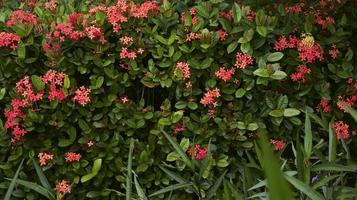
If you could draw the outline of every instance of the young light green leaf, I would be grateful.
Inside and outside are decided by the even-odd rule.
[[[134,177],[134,181],[136,190],[140,200],[146,200],[148,199],[145,194],[144,191],[140,185],[140,184],[137,179],[137,175],[135,173]]]
[[[45,84],[40,77],[36,75],[32,75],[31,77],[31,81],[34,86],[37,90],[43,90],[45,88]]]
[[[6,93],[6,88],[2,88],[0,91],[0,99],[1,101],[4,97]]]
[[[293,117],[299,115],[301,113],[298,109],[292,108],[287,108],[285,109],[284,110],[284,116],[287,117]]]
[[[267,61],[272,62],[276,62],[282,59],[284,55],[282,52],[273,52],[275,53],[270,53],[267,57]]]
[[[267,30],[265,26],[257,26],[256,29],[259,34],[264,37],[268,36],[267,35]]]
[[[93,164],[93,165],[92,169],[90,173],[85,175],[81,177],[81,182],[83,183],[88,181],[95,177],[98,173],[101,168],[102,163],[102,159],[96,159]]]
[[[239,23],[242,17],[242,14],[240,6],[236,3],[234,3],[233,6],[233,19],[235,24]]]

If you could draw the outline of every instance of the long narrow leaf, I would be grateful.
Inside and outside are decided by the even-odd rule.
[[[141,200],[147,200],[147,198],[144,191],[140,185],[137,179],[137,177],[138,176],[134,175],[134,181],[136,190],[138,195],[140,199]]]
[[[320,164],[313,167],[312,170],[315,171],[327,171],[344,172],[355,172],[357,171],[357,167],[355,166],[337,164],[327,163],[323,163],[325,164]]]
[[[357,111],[354,109],[353,109],[350,107],[346,105],[344,106],[347,107],[348,112],[349,112],[356,122],[357,122]]]
[[[183,150],[179,144],[170,136],[162,129],[161,130],[161,131],[164,135],[169,141],[170,143],[177,152],[178,152],[185,163],[186,165],[192,168],[193,166],[191,161],[187,155]]]
[[[330,163],[335,162],[336,158],[336,146],[337,142],[336,141],[336,137],[332,129],[332,121],[329,125],[329,150],[328,159]]]
[[[164,193],[169,192],[180,189],[188,187],[192,185],[191,183],[179,183],[177,184],[171,185],[162,189],[159,190],[149,195],[149,197],[153,197]]]
[[[322,179],[315,183],[312,187],[312,189],[316,190],[317,189],[320,187],[325,185],[330,181],[340,176],[338,175],[332,175],[334,176],[330,176]]]
[[[269,189],[269,198],[273,200],[294,200],[293,195],[285,180],[284,180],[282,171],[280,169],[277,159],[273,156],[273,151],[269,144],[265,134],[260,135],[260,143],[262,148],[261,151],[263,154],[264,171],[267,178],[267,181]]]
[[[228,181],[225,179],[224,180],[225,186],[227,185],[229,188],[233,197],[234,197],[234,200],[243,200],[243,198],[242,194],[238,191],[237,190],[233,185],[233,184]]]
[[[32,160],[33,162],[34,167],[38,176],[42,186],[47,189],[50,190],[52,189],[50,184],[47,178],[38,164],[35,160]]]
[[[12,194],[15,186],[16,181],[18,177],[20,171],[22,167],[24,161],[23,159],[20,163],[20,164],[11,182],[4,198],[4,200],[10,200]]]
[[[312,138],[311,123],[309,115],[309,114],[306,110],[305,115],[305,129],[304,146],[305,154],[307,159],[311,156],[312,150]]]
[[[301,181],[291,176],[285,175],[284,174],[285,179],[290,183],[297,189],[306,195],[311,199],[316,200],[324,200],[324,198],[321,194],[314,190],[310,187]]]
[[[33,190],[50,200],[51,200],[55,199],[54,195],[51,192],[51,191],[35,183],[19,179],[18,178],[15,182],[29,189]],[[9,180],[15,180],[13,179],[6,179]]]
[[[161,166],[158,167],[164,172],[171,178],[182,184],[189,184],[190,182],[177,174]]]
[[[222,183],[222,182],[227,171],[228,170],[225,170],[216,181],[214,185],[208,190],[206,198],[207,200],[211,199],[214,195],[215,196],[218,189]]]
[[[129,152],[127,168],[126,186],[126,200],[131,200],[132,186],[132,155],[134,147],[134,140],[135,139],[131,138],[130,143]]]

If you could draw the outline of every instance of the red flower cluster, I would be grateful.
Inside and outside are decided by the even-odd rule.
[[[284,140],[275,140],[271,139],[270,142],[270,143],[274,145],[274,149],[275,151],[279,151],[283,149],[284,148],[286,144]]]
[[[340,52],[336,47],[334,44],[332,47],[333,48],[329,50],[329,55],[330,55],[332,59],[336,59],[340,53]]]
[[[53,159],[54,155],[50,153],[41,152],[41,153],[38,154],[38,155],[40,166],[46,166],[48,161],[54,160]]]
[[[331,108],[329,104],[329,101],[325,99],[321,98],[320,102],[318,106],[317,110],[320,111],[320,107],[322,108],[322,112],[331,112]]]
[[[256,14],[256,12],[252,10],[249,10],[246,16],[248,20],[248,21],[253,22],[255,18]]]
[[[306,5],[303,3],[298,3],[292,6],[286,6],[285,9],[286,13],[300,14],[302,10],[302,8]]]
[[[333,127],[335,131],[337,139],[339,140],[341,137],[342,134],[343,139],[348,139],[350,137],[349,130],[348,132],[349,125],[344,123],[343,121],[339,121],[333,124],[335,125]]]
[[[346,113],[349,111],[347,109],[346,106],[351,107],[353,107],[357,100],[357,96],[356,95],[352,95],[352,96],[345,98],[341,96],[338,97],[338,100],[337,105],[340,110]]]
[[[225,29],[221,29],[217,32],[219,32],[219,37],[221,41],[224,41],[228,35],[224,30]]]
[[[300,43],[300,39],[292,35],[290,35],[289,38],[287,38],[284,36],[280,36],[278,40],[274,45],[274,50],[279,51],[281,51],[288,48],[296,48],[299,43]]]
[[[66,162],[76,162],[80,161],[81,157],[82,157],[81,154],[72,152],[68,152],[65,154],[65,158]]]
[[[135,59],[137,56],[136,51],[129,51],[127,47],[123,47],[120,52],[119,55],[120,59],[126,59],[124,58]]]
[[[179,70],[181,73],[184,80],[185,78],[185,80],[190,78],[190,68],[188,63],[186,62],[178,62],[176,65],[176,70]]]
[[[13,11],[11,15],[9,21],[8,19],[7,23],[6,23],[8,27],[11,27],[15,25],[16,24],[25,24],[36,25],[38,22],[38,20],[36,16],[31,13],[28,12],[23,10],[15,10],[17,11]]]
[[[196,11],[194,7],[193,7],[189,9],[189,12],[191,16],[192,21],[191,19],[192,25],[194,25],[198,22],[198,18],[196,16]],[[186,17],[186,12],[182,12],[181,15],[181,22],[185,22],[184,21]]]
[[[194,149],[191,147],[188,148],[187,152],[191,157],[192,155],[193,152],[194,154],[195,160],[203,160],[207,155],[207,149],[205,148],[201,148],[199,144],[196,144],[194,148]]]
[[[219,13],[219,17],[222,18],[229,20],[227,21],[232,21],[233,17],[233,11],[231,10],[227,12],[222,11]]]
[[[191,33],[186,34],[186,41],[200,40],[201,38],[201,34],[199,33],[189,32]]]
[[[0,32],[0,48],[4,47],[8,47],[14,50],[18,47],[17,46],[21,40],[22,39],[18,36],[12,33],[2,32]]]
[[[306,45],[302,40],[298,46],[299,56],[300,60],[308,63],[312,63],[317,60],[322,61],[323,61],[323,51],[322,47],[318,44],[313,44],[312,46],[308,45]]]
[[[204,105],[205,106],[210,105],[210,104],[214,106],[212,107],[216,107],[218,105],[216,101],[215,102],[215,98],[221,97],[220,96],[220,92],[218,88],[215,88],[215,89],[207,91],[204,96],[200,101],[200,103]]]
[[[63,195],[67,193],[71,193],[71,187],[67,181],[63,180],[61,182],[57,183],[55,189],[59,194],[59,199],[62,199]]]
[[[223,68],[225,67],[222,67],[219,69],[220,70],[215,73],[216,77],[226,82],[230,80],[234,74],[235,73],[235,69],[234,68],[228,69],[230,70]]]
[[[236,55],[236,61],[235,65],[237,68],[244,69],[249,65],[253,64],[254,62],[254,60],[252,56],[246,53],[244,53],[238,52]]]
[[[310,74],[311,72],[311,70],[305,65],[299,65],[298,67],[298,71],[292,74],[291,75],[290,77],[293,82],[300,82],[302,83],[306,81],[306,75]]]
[[[118,0],[116,5],[107,7],[102,5],[91,8],[89,12],[89,15],[93,15],[97,12],[100,11],[105,13],[107,17],[109,23],[112,24],[113,28],[113,32],[118,32],[121,28],[121,24],[127,22],[129,17],[142,18],[147,18],[150,11],[154,12],[159,10],[159,8],[156,3],[155,3],[151,1],[145,1],[143,4],[139,5],[135,5],[134,3],[126,1],[127,0]]]
[[[50,86],[50,91],[48,97],[49,101],[53,101],[56,99],[60,102],[64,100],[65,98],[63,88],[58,89],[57,86],[62,86],[64,80],[65,74],[62,72],[57,72],[54,70],[50,70],[42,77],[42,81],[46,84],[49,84]]]
[[[79,104],[83,106],[87,104],[89,101],[90,103],[90,89],[88,88],[84,88],[86,87],[82,86],[76,90],[75,93],[75,98],[74,96],[73,100],[78,102]]]

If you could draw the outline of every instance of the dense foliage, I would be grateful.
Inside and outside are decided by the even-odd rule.
[[[121,199],[215,199],[267,199],[269,190],[271,199],[278,199],[276,186],[281,187],[281,199],[351,199],[355,198],[357,144],[356,131],[357,125],[349,113],[357,101],[356,51],[357,41],[354,37],[357,32],[357,2],[352,0],[286,1],[229,1],[219,0],[173,1],[91,0],[83,1],[61,0],[27,0],[23,1],[0,1],[0,105],[2,112],[0,119],[0,196],[4,196],[10,187],[14,199]],[[280,162],[275,162],[265,140],[269,142]],[[274,175],[280,167],[284,173]]]

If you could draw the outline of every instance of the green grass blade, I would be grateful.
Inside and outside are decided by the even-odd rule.
[[[15,186],[16,181],[18,178],[19,173],[22,167],[24,161],[23,159],[20,163],[20,164],[12,180],[11,181],[11,182],[4,198],[4,200],[10,200],[12,194]]]
[[[158,167],[171,178],[182,184],[189,184],[190,182],[179,175],[161,166]]]
[[[162,189],[159,190],[149,195],[149,197],[153,197],[164,193],[169,192],[180,189],[188,187],[192,185],[191,183],[179,183],[177,184],[171,185]]]
[[[350,114],[353,118],[355,121],[356,123],[357,121],[357,111],[354,109],[346,105],[345,106]]]
[[[214,185],[208,190],[206,198],[207,200],[211,199],[214,195],[215,196],[218,189],[222,183],[222,182],[227,171],[228,170],[225,170],[216,181]]]
[[[291,176],[285,175],[284,174],[285,179],[290,183],[297,189],[306,195],[311,199],[316,200],[325,200],[323,196],[321,194],[314,190],[310,187],[301,181]]]
[[[316,190],[317,189],[320,187],[325,185],[330,181],[340,176],[341,175],[332,175],[334,176],[330,176],[322,179],[316,182],[312,187],[312,189]]]
[[[305,131],[304,143],[304,147],[306,159],[309,159],[311,155],[312,151],[312,138],[311,123],[309,115],[309,114],[306,110],[305,115],[305,127],[304,131]]]
[[[164,135],[169,141],[170,143],[173,147],[179,154],[187,166],[191,167],[192,168],[193,166],[191,161],[187,155],[183,150],[179,144],[169,135],[162,129],[161,130],[161,131]]]
[[[37,162],[33,159],[32,161],[35,169],[40,181],[42,186],[47,189],[50,190],[52,190],[51,186],[47,178],[40,167]]]
[[[136,190],[140,200],[147,200],[147,198],[144,191],[140,185],[137,179],[137,177],[138,176],[134,175],[134,181]]]
[[[269,190],[269,198],[273,200],[294,200],[293,195],[288,185],[284,179],[283,174],[281,170],[277,160],[274,156],[273,151],[267,139],[265,134],[261,134],[260,137],[259,141],[262,149],[260,150],[263,154],[264,171],[266,176]]]
[[[134,147],[134,140],[132,137],[130,140],[129,154],[128,159],[127,169],[126,186],[126,200],[131,200],[132,186],[132,155]]]
[[[337,143],[336,136],[333,131],[332,128],[332,122],[330,122],[329,127],[329,151],[328,158],[329,162],[333,163],[334,161],[335,163],[337,152],[336,154],[336,149]]]
[[[234,198],[234,200],[244,200],[242,194],[238,191],[237,190],[233,185],[233,184],[228,181],[225,179],[224,178],[225,187],[228,186],[229,190],[230,188],[231,193]]]
[[[355,172],[357,171],[357,167],[356,166],[348,165],[335,164],[329,163],[325,163],[323,164],[316,165],[311,169],[314,171],[327,171],[344,172]]]
[[[55,199],[54,195],[51,192],[51,191],[35,183],[18,179],[14,181],[15,182],[29,189],[33,190],[50,200],[51,200]],[[9,180],[15,180],[13,179],[6,179]]]

